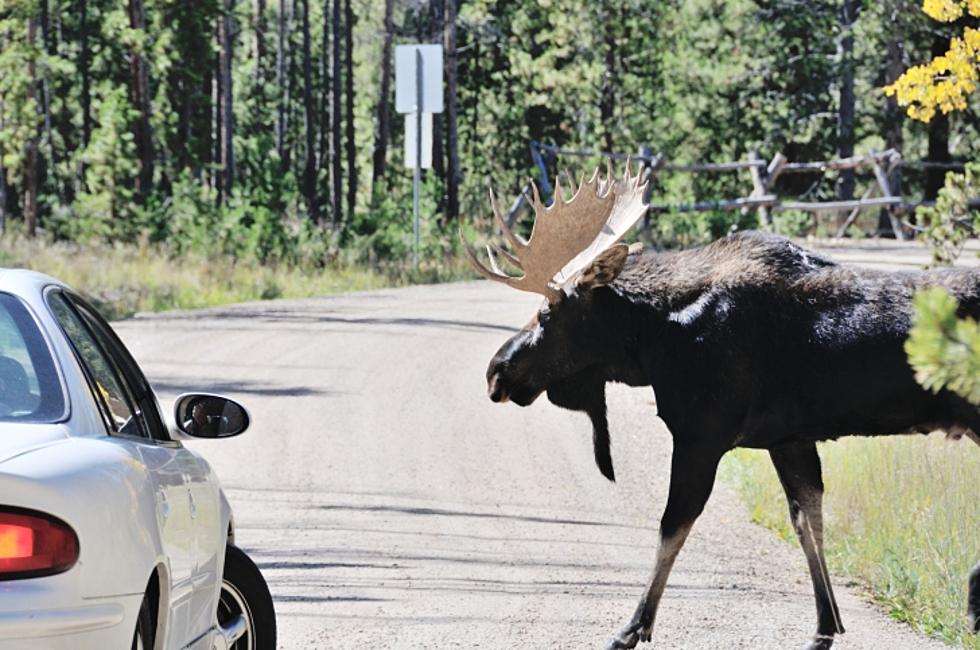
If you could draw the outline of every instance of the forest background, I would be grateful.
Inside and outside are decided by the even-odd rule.
[[[968,161],[978,157],[980,119],[976,109],[937,117],[927,124],[909,119],[882,90],[910,65],[946,51],[965,20],[943,23],[930,20],[913,0],[498,1],[396,0],[1,0],[0,5],[0,225],[9,231],[54,242],[87,244],[82,250],[60,247],[57,256],[94,250],[104,257],[106,244],[136,245],[138,261],[162,252],[165,258],[204,259],[208,273],[225,274],[227,265],[277,268],[279,274],[247,279],[262,296],[283,293],[271,278],[302,270],[296,280],[365,265],[388,276],[404,277],[411,246],[411,174],[402,161],[403,121],[393,110],[392,47],[400,43],[437,42],[445,47],[446,111],[435,118],[434,167],[423,175],[423,277],[452,276],[460,267],[454,264],[458,223],[486,224],[488,182],[506,197],[515,197],[534,170],[529,152],[530,140],[567,147],[633,153],[646,146],[674,161],[721,161],[782,152],[792,161],[818,160],[892,147],[907,160]],[[756,224],[754,214],[709,211],[698,215],[667,213],[654,222],[653,243],[688,245]],[[660,203],[747,195],[748,172],[666,177],[654,190]],[[835,174],[781,176],[775,192],[811,200],[853,197],[862,177],[851,170]],[[945,170],[908,167],[892,172],[891,187],[912,200],[936,197]],[[782,230],[805,235],[814,223],[789,213]],[[39,248],[7,239],[7,258],[39,254]],[[554,166],[584,172],[600,159],[565,159]],[[228,271],[221,281],[229,285],[242,279]]]

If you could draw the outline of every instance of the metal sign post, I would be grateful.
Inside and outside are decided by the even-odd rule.
[[[416,48],[415,55],[416,85],[416,105],[415,109],[416,131],[416,144],[413,187],[414,237],[414,264],[417,271],[419,267],[420,232],[420,213],[419,198],[421,177],[422,147],[423,74],[422,53]]]
[[[419,265],[420,251],[420,197],[421,169],[431,167],[431,114],[443,112],[442,83],[442,45],[405,45],[396,47],[396,111],[406,114],[406,165],[414,168],[413,189],[414,236],[414,262],[417,270]],[[408,147],[414,143],[412,152]]]

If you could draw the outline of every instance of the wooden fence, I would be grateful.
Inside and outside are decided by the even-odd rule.
[[[757,152],[751,152],[747,160],[729,162],[680,164],[670,162],[662,155],[644,147],[636,154],[567,149],[531,141],[531,157],[540,172],[540,188],[544,195],[550,196],[553,192],[547,168],[561,156],[604,158],[616,161],[629,160],[641,163],[644,177],[651,180],[661,173],[724,173],[748,171],[752,187],[748,196],[686,204],[651,204],[649,209],[652,214],[670,211],[684,212],[726,210],[756,210],[761,225],[771,226],[774,213],[787,210],[810,212],[815,215],[828,212],[847,216],[839,221],[836,236],[843,236],[854,223],[862,210],[874,208],[883,210],[897,239],[908,239],[909,232],[919,229],[905,217],[917,207],[932,203],[925,201],[909,202],[893,191],[889,181],[893,171],[900,167],[963,170],[963,164],[926,161],[904,161],[898,152],[891,149],[880,152],[872,151],[864,155],[826,161],[792,162],[779,152],[767,163]],[[786,174],[823,174],[827,172],[861,168],[873,170],[874,178],[859,199],[831,201],[810,201],[792,200],[777,196],[774,191],[776,180]],[[507,216],[511,225],[526,202],[531,186],[527,185],[511,206]],[[980,208],[980,199],[974,199],[970,205]]]

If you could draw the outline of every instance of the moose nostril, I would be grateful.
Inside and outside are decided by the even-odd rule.
[[[503,386],[499,373],[496,373],[488,379],[488,395],[493,402],[504,402],[508,400],[508,396],[506,391]]]

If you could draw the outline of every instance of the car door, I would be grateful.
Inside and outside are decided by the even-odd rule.
[[[209,504],[210,495],[201,486],[210,479],[210,469],[204,461],[178,443],[170,440],[147,382],[124,346],[97,312],[78,297],[66,292],[58,292],[49,296],[48,302],[75,348],[93,386],[93,394],[105,414],[110,436],[140,459],[147,469],[150,482],[154,489],[160,538],[169,568],[171,584],[166,648],[181,648],[205,634],[212,624],[216,607],[214,596],[220,575],[201,558],[206,539],[212,549],[214,532],[205,529],[220,527],[220,523],[208,522],[202,527],[199,518],[199,511],[212,512],[218,510],[218,504]]]

